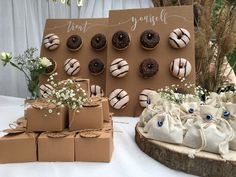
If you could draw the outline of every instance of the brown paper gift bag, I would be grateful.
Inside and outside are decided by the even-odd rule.
[[[4,136],[0,138],[0,163],[9,163],[28,162],[33,162],[37,161],[37,154],[36,139],[38,135],[34,133],[27,133],[23,132],[26,130],[22,129],[8,129],[3,132],[8,133]]]
[[[109,105],[108,98],[104,97],[91,97],[91,100],[95,102],[101,103],[102,104],[103,112],[103,119],[105,122],[109,122],[111,118],[110,119]]]
[[[66,122],[68,118],[67,108],[57,107],[55,105],[47,103],[45,100],[37,100],[31,103],[30,103],[28,107],[25,111],[25,117],[27,121],[27,132],[33,132],[52,131],[63,131],[66,125]],[[51,109],[53,113],[49,113],[49,109]]]
[[[41,134],[40,135],[38,138],[38,161],[51,162],[59,161],[62,162],[73,162],[74,160],[74,139],[75,133],[71,132],[64,131],[62,132],[45,132]]]
[[[101,129],[103,126],[103,112],[102,105],[98,103],[91,103],[88,105],[84,105],[81,109],[73,110],[69,110],[69,129],[70,131],[88,129]]]
[[[73,81],[80,84],[80,86],[85,92],[88,98],[89,96],[90,98],[90,80],[88,79],[84,79],[76,77],[75,77],[71,79],[73,80]]]
[[[105,125],[103,129],[101,130],[85,130],[78,133],[75,138],[75,161],[97,162],[110,162],[111,160],[113,149],[113,140],[112,121],[108,123],[103,124]]]

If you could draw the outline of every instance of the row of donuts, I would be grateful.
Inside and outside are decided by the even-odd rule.
[[[129,94],[123,89],[122,89],[119,88],[112,91],[109,96],[109,102],[112,108],[119,110],[125,108],[129,102]],[[145,108],[146,107],[150,104],[151,104],[150,97],[155,91],[151,89],[144,89],[139,95],[139,102],[140,106]]]
[[[183,58],[175,58],[170,64],[170,70],[173,76],[180,78],[186,77],[190,74],[192,69],[191,64],[187,59]],[[159,70],[159,65],[157,61],[155,59],[151,58],[147,58],[142,61],[139,66],[139,71],[140,75],[144,78],[148,78],[152,77],[157,74],[157,73]],[[128,74],[129,69],[129,65],[127,61],[122,58],[118,58],[114,60],[113,60],[110,66],[110,73],[115,77],[119,77],[119,78],[123,77]]]
[[[189,31],[183,28],[175,28],[169,35],[169,43],[171,46],[172,47],[176,49],[186,47],[190,41],[191,37]],[[153,30],[149,29],[142,32],[142,33],[139,40],[142,48],[146,50],[151,50],[155,49],[158,45],[160,41],[160,37],[159,33]],[[112,35],[112,43],[113,47],[117,50],[123,50],[127,49],[130,44],[131,40],[131,38],[129,34],[127,32],[123,31],[118,31]]]
[[[169,35],[169,44],[174,48],[183,48],[188,45],[189,42],[191,37],[189,31],[183,28],[177,28],[172,31]],[[160,41],[160,37],[158,33],[158,32],[148,29],[150,30],[145,30],[140,36],[140,43],[142,47],[143,48],[147,50],[152,50],[156,48]],[[113,47],[117,50],[125,50],[130,45],[131,39],[130,35],[126,32],[121,30],[116,32],[115,32],[112,37],[112,43]],[[54,50],[58,48],[60,44],[60,40],[58,36],[52,33],[50,33],[45,36],[43,40],[43,43],[46,49],[50,50]],[[91,39],[90,43],[92,48],[96,50],[102,50],[106,47],[107,43],[107,42],[106,38],[104,34],[99,33],[94,35]],[[69,50],[74,52],[79,50],[82,46],[83,42],[82,38],[78,35],[73,34],[69,37],[66,44],[68,49]]]
[[[170,66],[170,70],[173,76],[180,78],[187,77],[191,72],[191,66],[190,62],[186,59],[182,58],[176,58],[171,62]],[[140,75],[144,78],[149,78],[153,76],[157,73],[159,69],[159,65],[156,60],[151,58],[147,58],[142,61],[139,66],[139,71]],[[128,74],[129,69],[129,65],[127,61],[122,58],[118,58],[114,60],[113,60],[111,64],[110,65],[110,72],[114,77],[118,77],[119,78],[123,77]],[[72,58],[68,58],[64,63],[64,70],[68,75],[73,76],[77,74],[80,70],[80,62],[76,59]],[[90,61],[88,65],[89,70],[92,75],[99,75],[103,73],[105,69],[105,65],[101,59],[97,58],[95,58]],[[56,62],[52,59],[49,60],[53,63],[49,68],[46,69],[46,74],[49,75],[55,72],[57,66]]]
[[[115,109],[121,109],[125,108],[129,101],[129,96],[127,92],[123,89],[116,89],[110,93],[109,98],[109,102],[111,106]],[[151,105],[150,99],[150,95],[155,91],[151,89],[144,89],[139,95],[139,102],[141,107],[147,107],[150,103]],[[102,88],[98,85],[95,84],[90,86],[90,95],[91,97],[98,96],[104,96],[104,92]],[[40,87],[40,93],[43,98],[47,98],[51,93],[53,89],[53,87],[49,84],[42,84]]]
[[[73,76],[80,72],[80,63],[77,59],[71,58],[68,59],[66,59],[64,63],[64,70],[68,75]],[[105,68],[105,65],[102,60],[98,58],[94,58],[89,62],[88,67],[89,70],[92,75],[99,75],[103,73]],[[45,72],[46,75],[50,75],[56,71],[57,67],[57,62],[50,58],[48,59],[51,61],[52,65],[47,68]]]
[[[60,43],[60,38],[56,35],[52,33],[45,35],[43,39],[43,44],[46,49],[51,50],[49,51],[55,50],[59,47]],[[69,51],[75,52],[79,50],[83,46],[83,42],[82,38],[78,35],[74,34],[75,35],[71,35],[67,40],[66,45]],[[107,43],[107,42],[106,38],[104,34],[98,33],[99,34],[95,34],[91,39],[91,41],[90,43],[92,48],[98,51],[102,50],[106,47]]]

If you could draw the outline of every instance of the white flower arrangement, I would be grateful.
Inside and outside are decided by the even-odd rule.
[[[51,75],[47,81],[51,84],[53,88],[50,96],[49,97],[48,102],[51,103],[55,104],[56,106],[67,107],[70,109],[77,109],[82,108],[83,105],[88,101],[87,96],[85,90],[82,89],[79,83],[74,82],[72,79],[68,79],[63,81],[56,82],[58,81],[54,77],[58,74],[56,73],[55,73]]]
[[[180,104],[184,102],[187,98],[191,97],[195,99],[200,101],[202,99],[203,95],[207,95],[207,90],[204,89],[199,86],[196,87],[194,84],[186,83],[185,82],[184,87],[187,89],[179,89],[182,88],[178,85],[172,84],[174,85],[163,87],[165,88],[158,89],[157,92],[159,92],[161,96],[164,100],[169,100],[167,101],[173,102],[177,104]],[[185,80],[184,78],[183,82]]]
[[[37,50],[36,48],[30,48],[26,50],[25,50],[23,54],[13,58],[10,53],[5,52],[1,52],[0,55],[0,62],[5,66],[8,64],[14,67],[20,71],[24,74],[27,82],[28,89],[31,94],[31,99],[35,99],[39,97],[39,86],[38,88],[39,80],[39,76],[44,73],[48,67],[52,65],[51,61],[45,57],[40,58],[34,55]]]
[[[45,57],[41,57],[43,58],[39,58],[39,64],[44,67],[46,68],[52,65],[52,62],[48,59]]]
[[[10,53],[5,52],[1,52],[0,55],[0,62],[1,60],[4,66],[12,59],[10,58],[12,58]]]

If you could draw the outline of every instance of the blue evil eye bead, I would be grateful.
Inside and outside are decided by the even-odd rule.
[[[207,120],[212,120],[213,118],[214,117],[210,114],[209,114],[206,116]]]
[[[224,117],[227,118],[230,116],[230,112],[228,111],[224,111],[223,114]]]
[[[193,110],[195,109],[191,108],[187,111],[191,114],[195,111]]]
[[[147,104],[150,105],[151,103],[151,101],[148,97],[147,102]]]
[[[163,123],[162,121],[158,121],[157,123],[158,127],[162,127]]]

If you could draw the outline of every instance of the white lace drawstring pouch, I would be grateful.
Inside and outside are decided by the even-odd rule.
[[[218,108],[221,108],[222,106],[222,102],[223,104],[222,100],[222,96],[221,96],[218,94],[214,92],[211,92],[208,99],[205,101],[205,104],[208,105]]]
[[[228,120],[228,122],[232,128],[234,132],[234,134],[236,135],[236,104],[229,102],[224,104],[224,108],[222,114],[222,118],[224,118],[227,122]],[[229,145],[230,149],[235,150],[236,150],[236,136],[235,135],[234,137],[232,141],[230,141]]]
[[[155,105],[159,105],[159,106],[163,104],[164,99],[162,98],[161,93],[157,92],[152,92],[148,95],[150,96],[150,100],[151,104]]]
[[[181,121],[179,115],[179,109],[174,108],[174,105],[170,104],[170,105],[164,105],[165,111],[163,114],[157,115],[148,122],[144,128],[144,132],[146,132],[146,137],[151,139],[160,141],[165,142],[176,144],[182,144],[183,138],[183,129]]]
[[[180,105],[180,117],[183,125],[184,131],[184,135],[188,129],[189,128],[190,128],[192,124],[194,119],[197,117],[199,117],[200,111],[200,100],[193,97],[194,96],[188,95],[190,96],[187,96],[185,101],[181,104]]]
[[[204,105],[200,106],[200,113],[202,120],[198,119],[197,119],[193,124],[188,130],[184,138],[183,143],[184,145],[195,149],[189,155],[190,157],[194,157],[194,154],[202,150],[213,153],[220,154],[223,158],[229,151],[229,142],[233,139],[234,135],[233,129],[231,127],[228,122],[221,118],[220,119],[220,115],[221,109],[216,108],[212,106],[207,105]]]
[[[147,106],[143,111],[139,117],[140,117],[141,124],[144,126],[156,115],[159,114],[163,114],[164,112],[163,106],[161,105],[157,105],[151,104]]]

